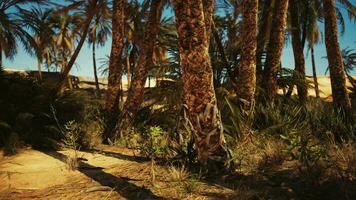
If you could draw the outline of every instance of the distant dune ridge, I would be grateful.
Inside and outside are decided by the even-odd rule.
[[[330,78],[329,76],[318,76],[318,80],[320,93],[320,97],[326,99],[331,100],[331,94],[332,96]],[[94,77],[80,76],[75,76],[71,75],[72,81],[74,80],[79,83],[76,83],[79,88],[95,88],[95,82]],[[5,68],[6,73],[19,73],[28,76],[33,77],[37,77],[37,71],[29,71],[13,69]],[[42,72],[44,80],[51,81],[55,81],[59,74],[58,72]],[[107,82],[107,78],[100,77],[99,80],[100,88],[106,89]],[[146,87],[155,87],[156,83],[156,79],[146,80]],[[308,88],[308,96],[316,97],[314,88]],[[127,80],[123,78],[123,89],[126,90],[128,85]],[[311,82],[313,87],[313,77],[307,77],[307,80]],[[347,83],[347,87],[351,87],[351,84],[346,77]],[[293,93],[293,95],[297,94],[297,90],[295,86]],[[284,92],[280,88],[279,93],[281,94]],[[356,76],[352,76],[355,78],[356,80]]]

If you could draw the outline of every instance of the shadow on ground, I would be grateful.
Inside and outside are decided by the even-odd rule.
[[[141,187],[135,185],[127,181],[127,178],[117,176],[104,172],[102,168],[96,167],[81,161],[79,161],[80,167],[78,170],[79,171],[88,177],[94,180],[103,186],[107,186],[113,188],[113,190],[120,194],[121,196],[126,198],[130,200],[145,199],[165,199],[154,194],[148,189]],[[65,163],[68,158],[67,156],[61,153],[57,152],[42,152],[50,156]]]

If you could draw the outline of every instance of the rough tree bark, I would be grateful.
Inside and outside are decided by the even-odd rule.
[[[259,21],[260,22],[259,27],[257,39],[257,43],[256,58],[257,58],[256,65],[257,70],[256,68],[258,74],[261,75],[263,71],[262,60],[262,56],[269,38],[271,30],[272,24],[272,14],[272,9],[274,4],[274,0],[265,0],[262,6],[262,10],[261,15]]]
[[[212,171],[224,168],[225,164],[229,159],[229,155],[226,147],[226,143],[224,137],[222,123],[220,117],[220,113],[217,107],[217,103],[213,86],[213,76],[208,49],[209,43],[206,30],[205,18],[203,8],[203,4],[202,0],[174,0],[173,4],[176,20],[179,38],[179,49],[182,68],[183,88],[183,101],[186,111],[186,119],[192,133],[194,135],[198,161],[207,169]]]
[[[109,68],[108,85],[106,95],[106,108],[107,116],[106,129],[104,135],[104,139],[113,137],[113,130],[119,114],[119,110],[120,90],[120,82],[122,74],[122,60],[124,32],[124,14],[125,0],[114,0],[113,4],[112,27],[112,44],[109,64]]]
[[[280,61],[281,56],[284,44],[286,23],[287,23],[288,0],[280,0],[275,2],[274,13],[272,23],[274,26],[271,31],[269,42],[267,49],[267,54],[266,63],[264,71],[263,82],[263,86],[265,90],[266,97],[271,104],[273,102],[277,93],[278,86],[277,85],[277,74],[279,69]]]
[[[295,69],[295,73],[293,74],[294,78],[302,80],[305,80],[305,60],[303,50],[303,46],[301,35],[301,28],[299,16],[299,8],[298,1],[296,0],[290,0],[290,4],[289,5],[290,9],[291,25],[292,41],[292,45],[294,57]],[[307,89],[306,85],[297,85],[298,97],[299,95],[299,101],[304,104],[307,100]]]
[[[342,56],[339,45],[338,37],[337,14],[336,16],[335,0],[324,0],[325,35],[325,40],[328,60],[329,64],[331,84],[332,90],[333,102],[336,107],[340,107],[344,109],[349,110],[351,107],[350,99],[349,98],[346,87],[346,80]]]
[[[254,103],[255,99],[256,83],[256,60],[257,38],[257,34],[258,28],[257,24],[258,18],[258,0],[244,0],[242,4],[243,8],[243,17],[241,37],[242,42],[241,47],[241,53],[239,65],[239,71],[237,79],[237,85],[236,89],[239,99],[243,99],[245,101],[244,105],[244,109],[249,110]]]
[[[119,118],[114,131],[112,140],[117,138],[115,137],[121,137],[127,134],[131,130],[133,121],[135,116],[141,107],[143,100],[143,94],[147,76],[149,69],[153,64],[153,58],[154,48],[156,44],[156,39],[158,34],[160,21],[162,14],[164,4],[164,0],[156,0],[151,2],[150,8],[150,12],[144,33],[143,40],[140,47],[139,58],[137,65],[134,70],[134,78],[131,82],[131,86],[128,92],[128,96],[123,108],[122,112]]]

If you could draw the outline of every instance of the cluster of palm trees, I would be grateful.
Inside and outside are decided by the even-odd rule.
[[[5,55],[6,58],[13,58],[17,52],[17,48],[20,42],[27,53],[35,57],[38,63],[38,79],[42,80],[42,66],[45,65],[48,69],[55,68],[56,72],[59,68],[63,75],[63,80],[57,86],[61,88],[73,65],[85,41],[92,45],[93,51],[93,55],[95,55],[95,47],[99,45],[104,45],[111,32],[111,14],[109,2],[107,0],[73,1],[65,1],[64,5],[55,3],[57,1],[35,0],[28,0],[22,1],[18,0],[0,1],[0,49],[1,55]],[[2,63],[2,57],[0,57],[0,63]],[[94,68],[96,62],[94,57]],[[95,74],[96,80],[98,76]],[[98,88],[97,80],[96,84]]]
[[[277,96],[279,81],[282,77],[281,58],[284,45],[290,37],[294,54],[295,68],[290,76],[292,80],[288,84],[289,96],[296,84],[300,104],[306,104],[308,97],[305,70],[305,45],[311,53],[316,96],[319,97],[314,54],[314,46],[321,41],[321,29],[319,25],[323,22],[334,104],[346,110],[350,109],[350,100],[346,89],[345,70],[338,40],[338,23],[344,29],[344,19],[340,9],[346,9],[351,21],[356,18],[356,7],[346,0],[321,0],[216,0],[140,0],[67,0],[65,5],[58,5],[54,1],[44,0],[6,0],[0,2],[0,50],[6,57],[11,58],[15,55],[18,40],[22,43],[26,51],[37,58],[40,73],[42,65],[60,67],[62,75],[57,90],[61,90],[83,44],[88,41],[92,48],[96,87],[99,91],[95,53],[96,46],[104,46],[108,38],[112,34],[111,52],[108,63],[108,85],[105,97],[107,116],[105,139],[114,140],[130,133],[134,119],[141,107],[147,77],[154,72],[156,76],[164,76],[182,81],[183,94],[182,103],[185,113],[186,126],[194,136],[198,159],[202,164],[212,167],[220,167],[230,158],[226,146],[215,91],[215,87],[226,86],[236,92],[240,104],[245,111],[253,110],[257,98],[273,104]],[[129,84],[127,99],[123,103],[122,74],[126,73]],[[173,8],[175,20],[162,14],[165,8]],[[21,8],[26,4],[34,5],[29,9]],[[219,13],[215,12],[216,3],[220,8]]]

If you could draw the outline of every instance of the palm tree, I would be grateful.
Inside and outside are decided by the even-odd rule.
[[[314,50],[314,46],[321,41],[321,34],[320,29],[317,22],[318,14],[318,9],[315,8],[315,1],[313,1],[311,7],[310,5],[311,10],[309,12],[309,19],[307,35],[308,47],[311,53],[312,69],[313,77],[314,87],[316,98],[320,98],[319,88],[316,71],[315,55]]]
[[[295,72],[293,76],[299,80],[305,81],[305,60],[303,51],[304,47],[301,30],[301,13],[301,7],[304,6],[303,1],[291,0],[290,1],[289,6],[291,22],[291,26],[292,44],[293,51],[295,64]],[[307,99],[307,89],[306,85],[302,84],[297,84],[297,88],[299,99],[301,103],[305,103]]]
[[[92,45],[93,63],[93,67],[95,82],[96,89],[98,94],[100,93],[100,89],[99,84],[97,72],[96,57],[96,45],[100,46],[104,46],[107,40],[109,35],[111,34],[110,17],[110,11],[109,9],[107,0],[100,0],[98,4],[98,7],[97,12],[94,17],[92,24],[90,26],[88,41],[89,45]]]
[[[154,0],[156,1],[151,1],[149,14],[147,23],[144,30],[143,35],[142,43],[140,44],[139,57],[137,64],[134,70],[134,78],[131,83],[131,86],[129,90],[127,99],[123,108],[122,113],[116,126],[115,131],[115,137],[119,136],[121,137],[125,134],[127,134],[129,130],[131,130],[133,120],[140,108],[143,101],[143,94],[147,76],[150,67],[154,65],[153,60],[154,51],[157,41],[159,26],[163,10],[164,2],[163,0]]]
[[[12,59],[17,52],[17,42],[18,40],[28,49],[26,38],[27,32],[21,27],[21,23],[20,19],[16,17],[16,11],[18,10],[19,6],[31,3],[40,3],[40,0],[7,0],[5,1],[0,1],[0,66],[3,67],[3,53],[7,59],[8,58]]]
[[[36,56],[38,64],[38,80],[42,80],[42,64],[44,60],[49,60],[50,54],[50,46],[52,41],[50,38],[54,35],[53,26],[52,13],[53,11],[49,9],[44,11],[38,8],[32,8],[31,10],[27,10],[21,9],[20,11],[20,15],[22,23],[33,35],[28,34],[27,40],[31,49],[26,50]]]
[[[242,5],[243,9],[243,21],[241,37],[242,42],[240,59],[238,71],[237,84],[237,93],[239,98],[246,101],[245,109],[250,110],[250,108],[253,104],[255,100],[256,80],[256,59],[257,39],[258,25],[257,27],[258,15],[258,0],[245,0]]]
[[[203,6],[202,0],[190,0],[184,1],[174,0],[173,4],[178,32],[179,40],[179,51],[182,68],[183,86],[184,95],[183,102],[186,112],[187,125],[194,137],[198,160],[205,168],[212,171],[225,168],[224,164],[229,160],[229,155],[226,147],[226,143],[224,137],[222,123],[220,117],[220,113],[217,107],[216,97],[213,85],[213,78],[212,69],[208,52],[208,44]]]
[[[266,95],[270,102],[273,102],[275,97],[277,93],[277,74],[279,69],[282,50],[284,45],[285,31],[287,20],[288,0],[281,0],[275,2],[274,12],[273,17],[272,23],[275,27],[271,30],[269,42],[267,49],[267,54],[265,67],[264,71],[263,82],[263,86],[265,90]]]
[[[119,89],[122,73],[122,55],[123,51],[124,31],[125,15],[124,11],[126,0],[114,0],[113,3],[112,26],[112,44],[110,58],[109,63],[108,86],[106,94],[106,106],[107,118],[106,129],[104,134],[104,138],[113,138],[113,130],[118,117],[118,107],[120,88]]]
[[[265,51],[266,46],[268,43],[269,38],[272,27],[273,8],[275,0],[265,0],[259,4],[262,6],[259,6],[261,11],[260,14],[258,22],[259,28],[258,27],[257,46],[256,55],[257,59],[256,68],[258,75],[262,75],[263,69],[262,58]]]
[[[90,25],[98,7],[98,1],[100,0],[80,0],[76,1],[72,0],[68,0],[72,3],[70,5],[66,6],[58,12],[69,12],[66,10],[71,9],[78,9],[82,12],[84,12],[86,17],[85,18],[80,27],[80,39],[72,55],[71,56],[69,61],[65,66],[61,74],[60,79],[56,87],[55,91],[56,95],[57,93],[62,91],[64,85],[68,77],[70,71],[73,66],[86,39],[87,35],[88,34]]]
[[[336,107],[340,107],[346,110],[349,110],[351,106],[350,100],[347,92],[345,75],[344,66],[338,40],[338,35],[337,18],[335,4],[335,0],[324,0],[323,3],[324,8],[325,30],[325,41],[330,72],[331,85],[332,89],[333,102]]]

